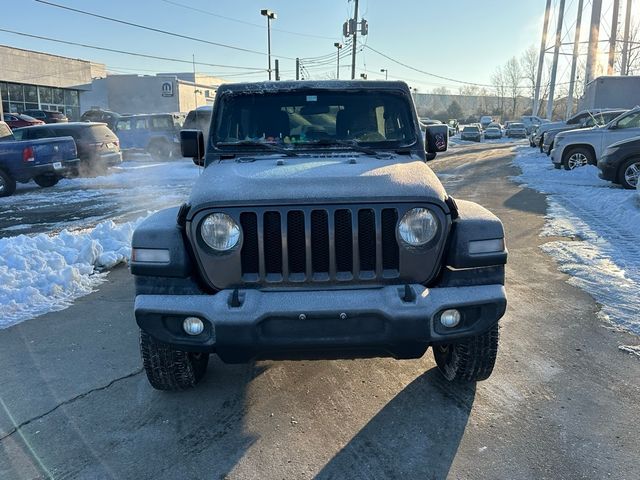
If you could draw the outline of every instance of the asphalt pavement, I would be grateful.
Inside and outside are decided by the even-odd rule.
[[[637,338],[604,326],[596,316],[598,305],[586,294],[570,284],[538,246],[554,239],[538,237],[546,210],[546,197],[509,180],[519,171],[510,164],[514,154],[510,145],[485,144],[458,147],[430,163],[454,197],[480,202],[499,216],[505,224],[509,253],[507,272],[508,311],[501,323],[501,345],[496,368],[490,380],[469,385],[449,384],[440,377],[430,351],[420,360],[373,359],[340,361],[259,362],[246,365],[226,365],[213,358],[203,383],[191,391],[171,394],[152,390],[141,370],[136,325],[132,315],[133,281],[125,267],[114,269],[97,292],[76,301],[70,308],[38,317],[0,332],[0,478],[121,479],[225,478],[238,479],[366,479],[371,478],[436,479],[640,479],[637,426],[640,413],[640,360],[617,349],[618,344],[637,343]]]

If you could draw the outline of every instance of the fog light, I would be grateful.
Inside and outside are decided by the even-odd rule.
[[[440,322],[444,327],[451,328],[455,327],[459,324],[461,319],[461,315],[459,311],[455,309],[450,309],[443,312],[440,317]]]
[[[183,322],[183,328],[186,333],[193,336],[198,335],[202,333],[204,329],[204,324],[199,318],[195,317],[187,317]]]

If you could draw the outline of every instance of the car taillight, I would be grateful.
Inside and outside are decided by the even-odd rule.
[[[23,162],[34,162],[35,160],[34,150],[33,147],[29,146],[23,149]]]

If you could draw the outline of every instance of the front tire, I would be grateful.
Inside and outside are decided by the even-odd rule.
[[[581,147],[571,149],[565,153],[563,160],[563,165],[565,170],[570,170],[591,164],[595,163],[594,157],[591,151],[585,148]]]
[[[435,360],[440,371],[448,381],[465,382],[481,381],[489,378],[493,370],[497,356],[499,335],[497,323],[488,332],[459,342],[432,347]]]
[[[34,177],[34,181],[39,187],[46,188],[51,187],[55,185],[59,182],[59,178],[55,175],[49,174],[38,175],[38,176]]]
[[[172,156],[172,152],[171,148],[167,142],[161,141],[154,141],[147,147],[147,152],[153,159],[157,161],[170,159]]]
[[[7,173],[0,169],[0,197],[7,197],[11,195],[15,192],[16,188],[16,181]]]
[[[140,336],[140,349],[144,367],[148,380],[154,389],[168,391],[177,391],[192,388],[201,381],[206,372],[209,359],[209,353],[195,353],[178,350],[170,345],[159,342],[141,329]]]
[[[640,178],[640,157],[636,157],[626,161],[620,169],[619,178],[619,183],[626,189],[636,189]]]

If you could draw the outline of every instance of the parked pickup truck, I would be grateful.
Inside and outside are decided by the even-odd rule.
[[[75,142],[72,137],[54,138],[48,138],[36,140],[17,141],[6,123],[0,121],[0,197],[11,196],[15,192],[17,182],[26,183],[33,179],[40,187],[49,187],[54,185],[63,177],[76,171],[79,164]]]
[[[640,107],[636,107],[617,117],[604,126],[583,130],[575,130],[558,133],[555,138],[554,147],[551,151],[551,158],[555,167],[569,170],[589,164],[596,165],[604,150],[614,143],[640,135]]]
[[[217,92],[208,139],[199,129],[181,131],[182,155],[205,167],[192,190],[188,203],[154,213],[137,227],[132,238],[131,272],[135,277],[135,318],[141,330],[141,355],[148,380],[156,389],[177,390],[192,387],[203,378],[212,352],[229,364],[259,359],[317,359],[389,356],[400,359],[419,358],[432,346],[437,365],[447,380],[473,382],[490,377],[498,351],[498,323],[506,308],[504,277],[507,254],[501,220],[478,204],[451,198],[426,162],[447,149],[448,125],[429,125],[422,134],[408,85],[404,82],[346,81],[285,82],[221,85]]]

